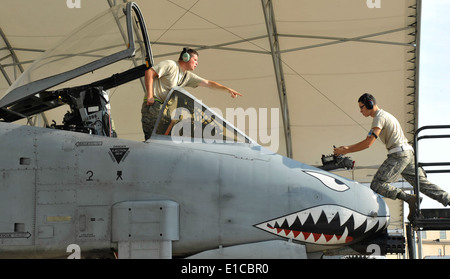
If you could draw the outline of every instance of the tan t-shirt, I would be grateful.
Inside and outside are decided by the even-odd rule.
[[[400,124],[396,118],[389,113],[381,109],[378,109],[374,117],[372,124],[372,128],[379,127],[381,130],[379,137],[381,141],[385,144],[387,149],[389,150],[396,147],[401,146],[408,143],[408,141],[405,136],[402,129]]]
[[[154,97],[162,101],[165,100],[169,92],[172,88],[177,86],[184,87],[190,87],[194,88],[198,86],[204,79],[198,76],[190,71],[182,72],[178,62],[171,60],[165,60],[152,67],[154,71],[158,74],[159,78],[155,79],[153,85],[154,93]],[[143,100],[146,101],[146,96]]]

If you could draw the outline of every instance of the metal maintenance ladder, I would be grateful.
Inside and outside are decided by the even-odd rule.
[[[420,167],[435,167],[450,166],[450,162],[438,162],[422,163],[418,161],[418,144],[419,140],[428,139],[437,139],[450,138],[450,134],[431,135],[419,136],[419,133],[425,130],[435,130],[450,129],[450,125],[435,125],[433,126],[423,126],[416,131],[414,136],[415,160],[415,166],[416,182],[414,188],[414,192],[418,197],[417,206],[417,210],[414,214],[415,217],[412,223],[408,224],[407,228],[408,250],[410,259],[416,258],[415,253],[415,249],[414,232],[424,230],[450,230],[450,209],[445,208],[441,209],[420,209],[420,189],[418,172]],[[450,173],[450,169],[434,169],[425,171],[428,173]]]

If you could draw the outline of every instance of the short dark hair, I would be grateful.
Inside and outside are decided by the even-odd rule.
[[[183,48],[183,49],[179,56],[179,61],[182,61],[183,60],[182,55],[186,52],[192,57],[193,55],[197,55],[197,57],[199,56],[198,52],[196,50],[189,48]]]
[[[376,100],[374,96],[368,93],[364,93],[363,96],[362,94],[358,100],[359,103],[365,104],[369,101],[372,101],[374,105],[376,104]]]

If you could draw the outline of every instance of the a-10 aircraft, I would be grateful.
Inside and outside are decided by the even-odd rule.
[[[382,253],[390,249],[387,227],[389,222],[389,209],[383,200],[366,186],[325,171],[267,151],[182,88],[174,88],[164,103],[151,138],[144,143],[115,137],[108,102],[107,90],[142,77],[153,61],[150,45],[142,15],[136,3],[125,3],[111,8],[70,35],[56,47],[48,51],[20,76],[0,101],[0,258],[99,258],[115,256],[119,258],[310,258],[325,253],[371,252],[375,244]],[[70,111],[64,116],[63,125],[52,124],[47,127],[36,127],[10,123],[61,106],[70,105]],[[123,71],[109,73],[108,66],[123,63]],[[91,80],[94,71],[102,77]]]

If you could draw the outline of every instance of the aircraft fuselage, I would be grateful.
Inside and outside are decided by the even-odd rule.
[[[175,143],[168,137],[157,137],[147,142],[139,142],[45,128],[39,128],[0,122],[0,171],[1,175],[0,218],[0,256],[18,253],[22,256],[50,257],[68,255],[65,248],[71,244],[79,245],[82,254],[100,250],[108,251],[118,245],[112,240],[115,228],[112,220],[117,220],[112,210],[116,204],[129,201],[173,201],[179,205],[179,238],[173,241],[173,256],[184,256],[219,247],[283,238],[297,240],[305,244],[324,245],[346,245],[364,238],[385,228],[388,214],[386,206],[369,188],[340,177],[334,190],[324,180],[338,177],[279,155],[266,153],[258,146],[242,143],[229,144]],[[357,222],[367,222],[362,231],[358,232]],[[334,222],[335,230],[326,227]]]

